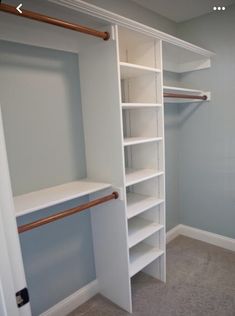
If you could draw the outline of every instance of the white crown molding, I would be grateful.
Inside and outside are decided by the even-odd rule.
[[[50,2],[54,3],[58,5],[64,6],[73,10],[78,11],[111,23],[119,25],[139,32],[147,35],[155,37],[162,40],[193,52],[203,56],[209,58],[216,54],[212,52],[192,44],[173,36],[133,20],[124,17],[94,5],[85,2],[80,0],[47,0]]]

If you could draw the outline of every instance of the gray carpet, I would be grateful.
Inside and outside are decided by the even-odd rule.
[[[188,238],[180,236],[167,245],[167,280],[166,284],[156,280],[143,273],[137,274],[133,279],[132,285],[133,301],[133,316],[235,316],[235,253],[230,251]],[[126,316],[130,314],[122,310],[100,295],[96,296],[81,306],[68,316]]]

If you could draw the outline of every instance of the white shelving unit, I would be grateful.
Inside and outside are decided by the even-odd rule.
[[[163,101],[162,72],[161,41],[118,26],[117,32],[120,76],[120,108],[122,109],[123,145],[124,162],[125,166],[126,218],[128,229],[129,267],[129,274],[130,278],[141,270],[160,280],[165,281],[165,177],[164,154],[164,124]]]

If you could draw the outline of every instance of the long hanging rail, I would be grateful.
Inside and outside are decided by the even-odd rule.
[[[68,29],[87,34],[107,40],[110,38],[110,34],[107,32],[103,32],[80,25],[79,24],[75,24],[44,15],[34,12],[22,9],[21,8],[22,13],[19,13],[15,7],[7,4],[0,3],[0,11],[1,11],[15,15],[26,18],[54,25]]]
[[[114,192],[111,194],[103,197],[81,205],[77,207],[63,211],[60,212],[56,214],[38,220],[18,227],[18,233],[22,233],[47,224],[72,215],[90,208],[95,206],[109,201],[114,199],[118,199],[119,195],[118,192]]]
[[[193,99],[203,100],[207,100],[207,95],[200,95],[202,96],[196,95],[182,94],[168,93],[164,93],[164,97],[171,98],[178,98]]]

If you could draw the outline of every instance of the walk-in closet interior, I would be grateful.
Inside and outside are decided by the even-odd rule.
[[[214,31],[210,23],[205,35],[206,20],[181,23],[178,27],[178,37],[170,21],[151,13],[134,1],[120,1],[120,13],[111,0],[103,9],[104,2],[72,0],[24,1],[20,7],[18,1],[2,1],[0,5],[0,103],[1,107],[0,138],[0,212],[11,264],[14,293],[26,287],[30,302],[22,303],[24,299],[21,294],[17,296],[17,314],[3,313],[3,316],[67,315],[98,292],[124,311],[131,313],[136,310],[133,295],[133,277],[142,272],[159,281],[167,284],[166,243],[179,234],[206,241],[197,235],[200,229],[231,240],[227,249],[234,250],[234,196],[234,176],[226,174],[234,171],[232,148],[233,140],[224,141],[227,119],[231,130],[232,112],[225,114],[226,105],[216,90],[216,80],[226,81],[225,61],[217,66],[218,59],[229,57],[222,48],[226,43],[226,37],[216,52]],[[233,5],[227,21],[235,26],[235,9]],[[123,14],[129,2],[133,4],[133,12]],[[134,18],[138,7],[143,16]],[[228,157],[221,162],[220,150]],[[218,238],[221,247],[226,243]],[[222,93],[226,99],[226,88]],[[220,134],[222,124],[225,130]],[[221,218],[218,212],[225,212]]]

